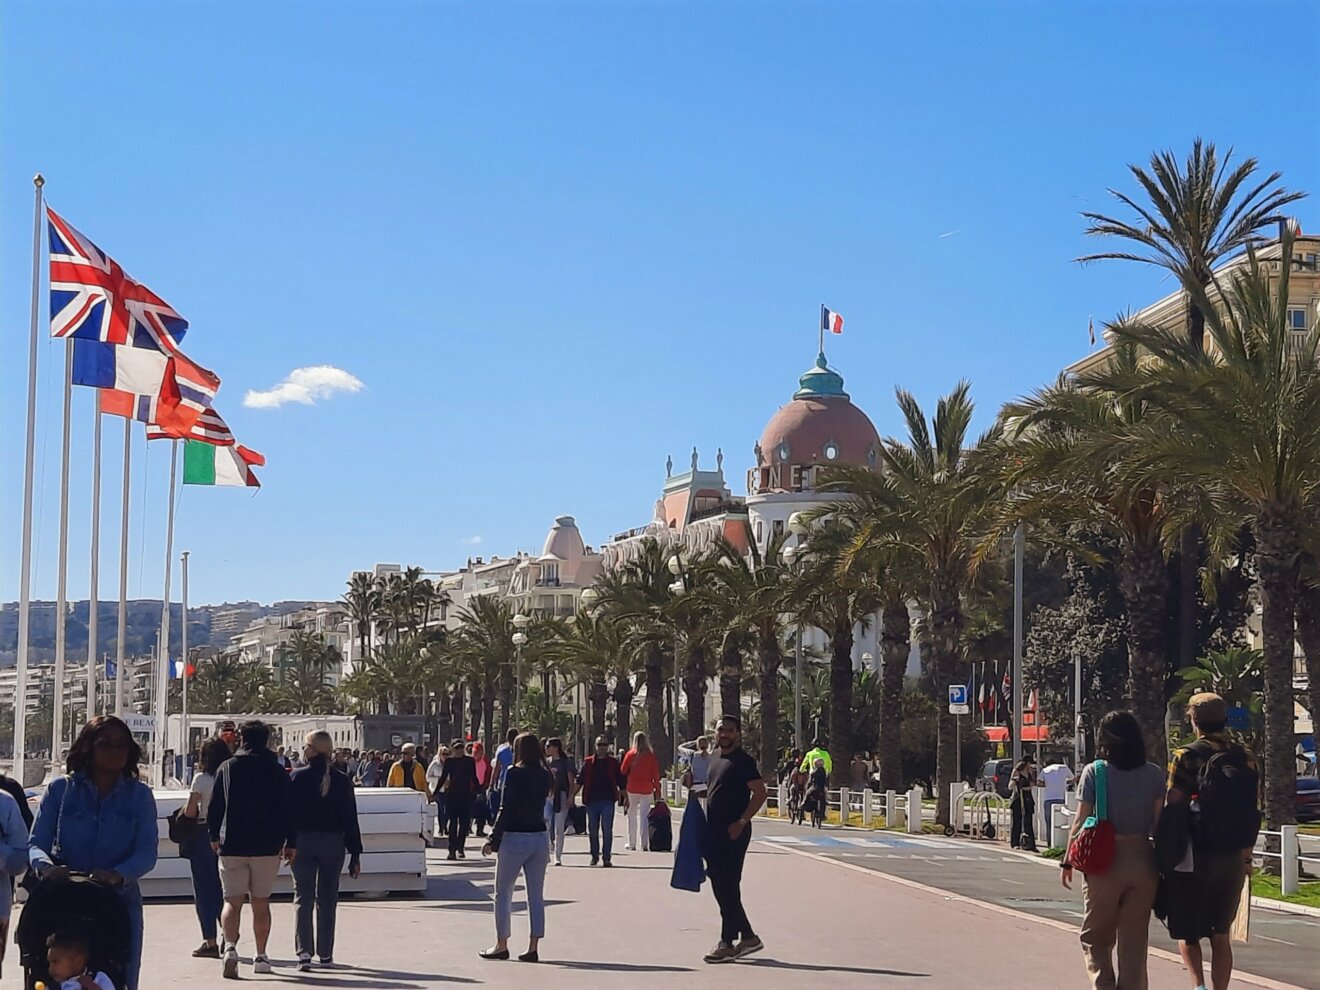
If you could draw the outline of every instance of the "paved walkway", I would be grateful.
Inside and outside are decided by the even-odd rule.
[[[1061,988],[1086,986],[1075,935],[1020,913],[903,885],[870,871],[793,852],[787,843],[757,842],[749,855],[745,886],[749,914],[768,947],[762,954],[728,966],[705,966],[700,957],[715,941],[718,914],[708,889],[697,895],[669,888],[669,855],[617,852],[615,870],[588,868],[584,838],[572,837],[566,867],[550,869],[548,927],[541,966],[480,961],[475,951],[493,941],[493,862],[476,856],[451,865],[432,852],[430,889],[424,900],[345,901],[340,910],[338,957],[345,968],[299,976],[292,968],[292,906],[276,904],[272,952],[276,974],[258,979],[245,964],[242,977],[249,982],[296,982],[312,986],[389,990],[480,984],[502,987],[664,986],[709,987],[756,984],[760,987],[829,987],[1019,988],[1026,984]],[[198,937],[190,904],[148,905],[144,987],[222,987],[217,964],[188,957]],[[1151,990],[1186,990],[1180,968],[1167,960],[1151,959]],[[520,908],[514,917],[515,945],[526,935],[526,917]],[[0,987],[19,987],[18,971],[11,965]],[[240,949],[251,952],[250,936],[245,936]]]

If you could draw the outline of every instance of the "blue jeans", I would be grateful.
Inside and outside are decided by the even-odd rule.
[[[223,896],[218,870],[218,858],[211,848],[204,827],[190,850],[188,858],[190,863],[195,907],[203,939],[208,942],[217,940],[218,922],[223,904]]]
[[[127,909],[130,928],[130,939],[127,969],[127,990],[138,990],[143,948],[143,904],[140,888],[136,882],[127,882],[120,889],[120,895]]]
[[[612,833],[615,802],[607,800],[593,801],[587,804],[588,828],[591,855],[594,860],[602,854],[602,833],[603,835],[603,855],[606,860],[611,858],[613,837]]]
[[[506,832],[502,837],[497,856],[496,873],[495,906],[497,937],[502,940],[509,939],[511,932],[512,898],[518,874],[522,872],[524,876],[531,937],[542,938],[545,932],[544,880],[549,860],[548,844],[544,832]]]

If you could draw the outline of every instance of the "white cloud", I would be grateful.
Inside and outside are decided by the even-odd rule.
[[[484,538],[478,534],[461,539],[459,542],[464,545],[473,546],[479,545],[484,542]]]
[[[289,402],[311,405],[321,399],[328,398],[339,392],[355,393],[366,387],[359,379],[345,370],[327,365],[318,365],[294,369],[282,382],[272,388],[264,390],[249,390],[244,397],[243,406],[251,408],[277,408]]]

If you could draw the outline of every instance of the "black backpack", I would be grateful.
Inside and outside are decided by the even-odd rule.
[[[1196,847],[1209,852],[1235,852],[1254,846],[1260,830],[1261,818],[1258,806],[1259,773],[1248,761],[1246,752],[1239,745],[1231,745],[1227,750],[1217,751],[1207,745],[1193,744],[1207,757],[1199,773],[1196,798],[1198,807],[1193,828]]]

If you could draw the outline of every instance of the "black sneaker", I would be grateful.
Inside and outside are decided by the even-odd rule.
[[[603,866],[607,868],[612,867],[612,862],[610,858],[606,857],[603,861]]]
[[[743,938],[736,944],[735,951],[738,958],[754,953],[763,949],[764,947],[762,940],[754,934]]]
[[[738,956],[738,951],[733,944],[721,940],[718,945],[703,957],[703,961],[707,963],[725,963],[734,961]]]
[[[590,860],[590,866],[597,866],[599,862],[599,856],[592,856]]]

